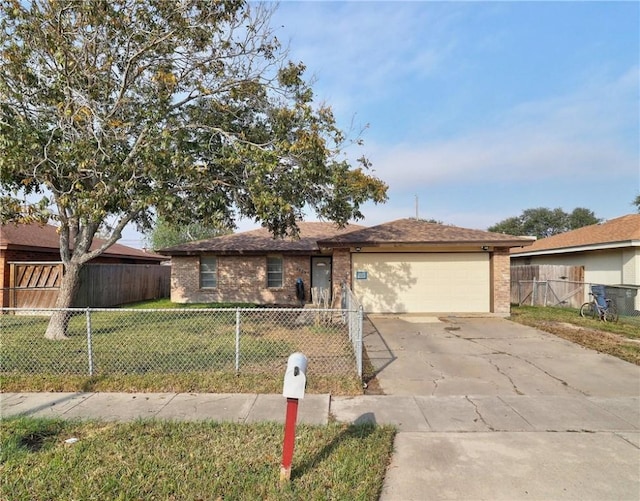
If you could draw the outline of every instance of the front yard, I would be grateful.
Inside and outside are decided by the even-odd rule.
[[[348,330],[342,318],[326,318],[311,311],[248,308],[244,304],[242,309],[211,308],[218,305],[196,305],[201,308],[170,308],[162,301],[154,301],[132,308],[74,312],[70,320],[66,340],[52,341],[44,338],[48,317],[5,314],[0,316],[0,385],[3,391],[124,391],[246,393],[280,393],[288,355],[301,350],[309,359],[308,391],[312,393],[330,393],[338,395],[361,394],[362,387]]]

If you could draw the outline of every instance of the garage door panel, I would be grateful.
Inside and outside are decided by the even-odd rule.
[[[362,300],[365,311],[376,312],[488,312],[490,307],[489,292],[489,256],[485,253],[418,253],[414,254],[376,253],[352,254],[353,260],[354,293]]]

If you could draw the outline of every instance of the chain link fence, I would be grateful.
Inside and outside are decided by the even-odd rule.
[[[362,375],[362,310],[258,308],[214,309],[115,309],[94,308],[57,310],[2,308],[0,312],[0,375],[76,375],[163,374],[188,372],[264,373],[284,372],[289,354],[298,351],[306,355],[315,375]],[[66,338],[61,340],[45,339],[45,333],[54,312],[63,312]]]
[[[352,343],[354,352],[356,359],[356,364],[358,372],[358,376],[362,379],[363,371],[363,307],[361,303],[349,287],[343,284],[342,289],[342,308],[345,313],[345,320],[349,329],[349,338]]]
[[[530,306],[545,306],[579,308],[584,302],[588,302],[591,298],[588,294],[591,289],[592,283],[574,282],[563,280],[520,280],[518,284],[518,304]],[[605,296],[614,302],[620,316],[640,322],[640,286],[616,285],[605,285]]]

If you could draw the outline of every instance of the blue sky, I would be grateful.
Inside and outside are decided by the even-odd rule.
[[[363,147],[346,150],[351,159],[364,154],[372,161],[375,174],[389,184],[389,201],[384,205],[365,205],[363,224],[370,225],[415,215],[416,195],[419,202],[419,216],[463,227],[484,229],[499,221],[533,207],[590,208],[598,217],[609,219],[635,211],[631,203],[640,190],[640,2],[301,2],[283,1],[271,19],[279,39],[290,46],[290,59],[306,63],[308,76],[313,78],[317,101],[332,105],[341,128],[356,132],[366,124]],[[250,221],[239,221],[241,231],[258,226]]]

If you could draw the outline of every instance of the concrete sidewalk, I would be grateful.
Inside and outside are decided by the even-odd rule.
[[[3,417],[17,415],[71,419],[89,419],[123,421],[129,421],[137,419],[207,420],[247,423],[266,421],[284,422],[286,399],[280,395],[183,393],[0,393],[0,410]],[[299,403],[298,423],[321,425],[328,423],[330,400],[329,395],[308,395]]]
[[[446,397],[384,396],[331,397],[327,395],[307,395],[300,403],[298,422],[323,425],[334,419],[338,422],[392,424],[399,428],[393,459],[388,470],[381,500],[464,499],[597,499],[640,500],[640,397],[530,396],[450,396]],[[181,420],[211,420],[247,423],[262,421],[284,422],[285,399],[279,395],[231,394],[119,393],[0,393],[0,409],[3,417],[22,415],[71,419],[94,419],[126,421],[142,418]]]
[[[328,424],[330,418],[339,422],[389,424],[396,426],[400,432],[574,432],[586,433],[607,432],[623,434],[629,433],[633,443],[633,433],[640,434],[640,397],[630,398],[535,396],[451,396],[447,397],[373,396],[337,397],[308,394],[299,403],[298,423],[318,425]],[[36,417],[129,421],[137,419],[210,420],[246,423],[269,421],[284,423],[286,399],[280,395],[246,394],[139,393],[0,393],[0,412],[3,417],[22,415]]]

